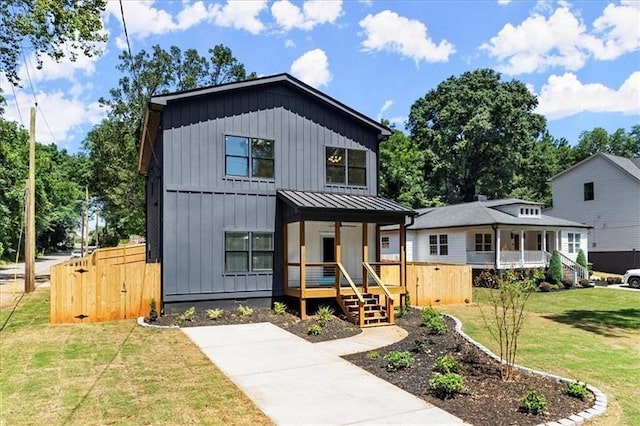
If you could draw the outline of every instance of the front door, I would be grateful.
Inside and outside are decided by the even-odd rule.
[[[322,237],[322,262],[335,262],[335,237]],[[327,267],[329,266],[323,268],[323,277],[331,276],[331,277],[335,276],[335,267]]]

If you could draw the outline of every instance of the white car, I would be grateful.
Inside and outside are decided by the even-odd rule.
[[[81,250],[72,250],[70,258],[72,259],[76,258],[80,258],[82,257]]]
[[[626,271],[623,280],[623,284],[627,284],[631,287],[640,289],[640,269],[631,269]]]

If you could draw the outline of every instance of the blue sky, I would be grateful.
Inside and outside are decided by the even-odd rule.
[[[462,1],[320,1],[292,2],[288,0],[224,2],[200,1],[149,1],[123,0],[124,12],[133,52],[158,44],[167,50],[172,44],[184,49],[195,48],[203,55],[215,45],[223,42],[248,69],[264,75],[288,72],[322,91],[373,118],[388,118],[402,129],[413,103],[445,79],[475,69],[488,67],[501,71],[503,80],[519,79],[539,98],[538,112],[546,116],[551,135],[565,138],[573,145],[582,131],[602,127],[610,131],[640,123],[640,1],[512,1],[508,0]],[[100,58],[81,58],[75,63],[45,61],[43,70],[36,70],[34,57],[27,55],[21,70],[23,88],[12,89],[2,77],[0,83],[7,101],[5,118],[28,124],[28,109],[34,104],[34,91],[39,106],[37,136],[38,142],[55,143],[73,153],[79,150],[86,133],[106,115],[96,102],[116,85],[121,73],[115,69],[118,55],[125,47],[119,2],[110,0],[102,19],[109,37]]]

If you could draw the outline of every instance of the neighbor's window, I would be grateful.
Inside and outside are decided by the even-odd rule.
[[[226,175],[270,179],[274,179],[274,141],[265,139],[234,136],[225,136]]]
[[[444,234],[439,235],[429,235],[429,255],[439,255],[443,256],[448,255],[448,235]]]
[[[389,237],[381,237],[381,247],[384,248],[389,248],[390,246],[390,244]]]
[[[475,236],[475,251],[492,251],[492,234],[486,233],[488,234],[476,233]]]
[[[568,252],[571,253],[577,253],[580,249],[580,233],[568,233]]]
[[[594,184],[593,182],[589,182],[584,184],[584,201],[594,200]]]
[[[248,272],[253,271],[260,272],[273,270],[273,252],[274,248],[273,233],[255,232],[225,232],[225,272],[235,273],[236,272]]]
[[[326,147],[326,182],[329,184],[342,184],[358,186],[366,186],[366,151],[332,147]]]

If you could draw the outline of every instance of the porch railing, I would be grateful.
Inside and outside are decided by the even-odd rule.
[[[493,251],[467,251],[467,263],[475,265],[492,265],[495,260],[495,255]]]
[[[542,251],[534,250],[525,250],[524,253],[520,251],[500,251],[500,264],[510,266],[519,265],[546,264],[545,258]],[[467,251],[467,263],[474,265],[493,265],[495,261],[495,251]]]
[[[335,262],[305,262],[305,287],[312,288],[320,288],[318,287],[329,288],[336,285],[337,267]],[[301,280],[300,271],[300,263],[291,262],[287,264],[287,283],[289,288],[299,288]],[[347,285],[346,282],[341,282],[341,285]]]
[[[575,273],[577,279],[589,279],[589,273],[588,269],[579,264],[567,256],[562,253],[558,251],[563,267],[574,273]],[[553,254],[547,252],[545,254],[549,260]]]
[[[400,281],[400,273],[401,263],[396,261],[387,261],[383,262],[366,262],[375,272],[382,282],[383,281],[387,287],[397,287],[402,285]],[[363,278],[365,289],[367,288],[369,280],[368,273],[365,272]]]
[[[340,304],[343,311],[347,316],[351,316],[348,309],[344,303],[342,298],[340,297],[341,295],[340,276],[344,278],[356,297],[358,301],[358,322],[360,327],[364,326],[364,318],[365,320],[364,307],[365,302],[363,296],[357,287],[344,267],[340,262],[336,263],[338,274],[338,279],[336,279],[336,289],[338,297],[337,298],[338,303]],[[353,317],[349,318],[355,322]]]
[[[365,269],[367,273],[381,289],[385,297],[385,307],[389,323],[390,324],[394,324],[394,302],[393,297],[391,293],[386,286],[382,281],[374,269],[370,264],[366,262],[362,262],[362,264]],[[369,281],[366,278],[365,281]]]

